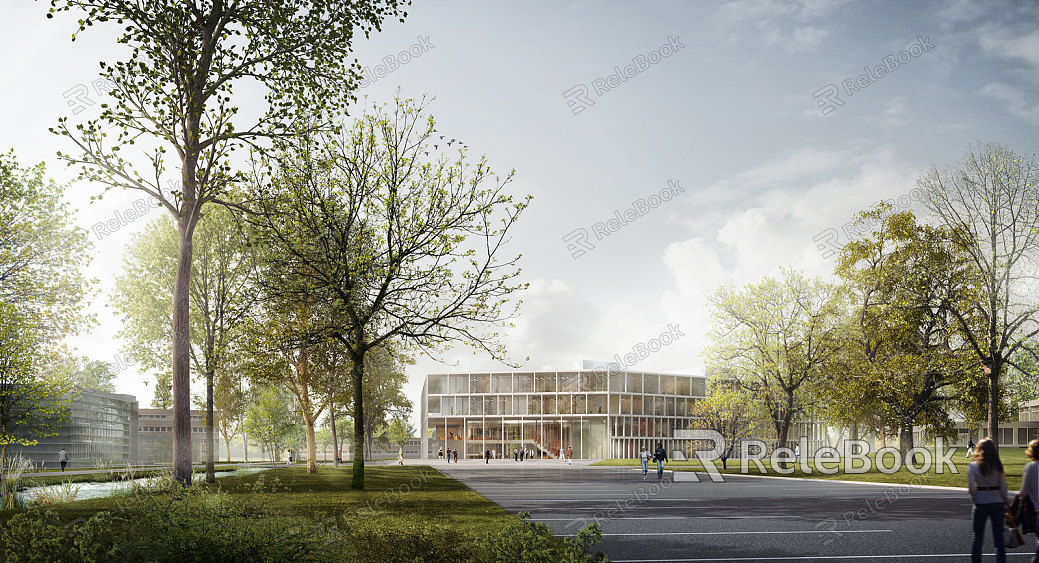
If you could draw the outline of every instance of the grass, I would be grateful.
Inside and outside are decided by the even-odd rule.
[[[333,517],[347,521],[360,521],[392,524],[396,522],[419,523],[424,522],[441,524],[462,535],[479,536],[517,520],[515,516],[469,489],[461,483],[425,466],[366,466],[365,491],[350,490],[351,470],[349,464],[337,469],[322,466],[317,473],[307,475],[305,466],[282,468],[240,476],[229,476],[218,479],[217,484],[221,493],[227,495],[250,495],[257,480],[262,478],[269,484],[276,478],[279,492],[273,497],[279,511],[317,520]],[[117,507],[122,497],[112,497],[83,500],[52,506],[63,522],[70,522],[78,518],[88,518],[99,511]],[[0,512],[0,529],[19,510]]]
[[[805,473],[801,468],[799,463],[792,473],[784,475],[773,469],[768,459],[761,459],[765,472],[761,472],[754,462],[747,463],[747,474],[786,477],[901,484],[906,483],[935,486],[961,487],[965,489],[967,485],[967,466],[971,460],[965,457],[966,453],[963,448],[956,448],[952,458],[956,472],[952,472],[946,467],[941,475],[936,472],[937,462],[927,472],[917,475],[907,470],[904,465],[896,472],[889,474],[882,473],[877,469],[874,455],[866,456],[871,460],[872,466],[871,471],[864,473],[843,473],[844,462],[829,462],[821,464],[823,468],[839,468],[833,476],[816,472],[817,465],[814,460],[806,460],[811,473]],[[1009,490],[1018,490],[1021,485],[1024,465],[1028,462],[1024,448],[1014,448],[1006,447],[1000,449],[1000,455],[1005,471]],[[703,466],[699,460],[671,461],[665,464],[666,468],[679,471],[703,471]],[[591,464],[602,466],[624,466],[641,467],[638,459],[608,459]],[[713,462],[720,473],[727,474],[742,474],[740,460],[731,458],[728,462],[728,469],[723,469],[720,459]],[[885,456],[885,460],[889,466],[892,462],[890,456]],[[861,466],[861,462],[856,462],[855,467]],[[650,465],[653,469],[656,465],[651,461]]]
[[[31,486],[61,484],[66,482],[77,483],[122,481],[132,479],[144,478],[160,476],[169,469],[147,470],[128,470],[124,468],[112,468],[91,473],[75,474],[63,473],[59,471],[42,471],[26,473],[23,477],[23,488]],[[237,470],[238,465],[216,465],[215,471]],[[204,474],[206,469],[197,467],[192,471],[196,474]]]

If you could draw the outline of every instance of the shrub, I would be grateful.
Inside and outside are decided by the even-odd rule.
[[[460,535],[457,531],[441,525],[397,520],[382,520],[364,520],[351,526],[348,536],[348,549],[345,560],[366,563],[381,563],[385,562],[408,563],[427,561],[473,561],[476,557],[474,549],[474,538],[466,535]]]
[[[542,523],[526,521],[530,513],[521,512],[519,521],[505,527],[498,532],[489,533],[478,542],[478,553],[481,561],[501,563],[519,561],[541,563],[551,563],[556,562],[575,563],[610,561],[603,553],[589,554],[589,548],[601,540],[601,531],[598,525],[594,523],[581,530],[576,538],[565,538],[561,544],[554,538],[546,525]]]

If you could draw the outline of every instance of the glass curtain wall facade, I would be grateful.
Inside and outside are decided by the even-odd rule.
[[[612,457],[635,457],[642,446],[652,449],[657,442],[663,442],[669,452],[683,444],[673,438],[673,430],[688,427],[690,407],[705,394],[704,376],[620,371],[581,371],[441,374],[428,375],[424,384],[421,405],[423,457],[436,457],[441,449],[457,449],[461,458],[481,458],[488,449],[497,457],[512,457],[514,450],[521,449],[532,452],[535,458],[559,458],[560,450],[578,459],[598,459]]]
[[[67,452],[70,468],[94,467],[98,465],[111,466],[137,462],[137,431],[138,405],[135,396],[109,393],[83,388],[77,388],[78,395],[70,406],[69,416],[61,425],[56,436],[35,436],[31,429],[25,429],[24,436],[38,440],[38,445],[25,447],[14,445],[8,447],[8,455],[21,455],[32,460],[39,468],[59,468],[58,453],[63,447]]]

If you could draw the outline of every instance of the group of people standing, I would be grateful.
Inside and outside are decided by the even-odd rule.
[[[447,462],[450,463],[453,456],[455,462],[458,463],[458,453],[457,449],[447,449],[446,453],[447,457]],[[445,453],[443,448],[441,448],[438,453],[438,457],[442,460],[445,459]]]
[[[663,464],[668,461],[666,451],[661,442],[658,442],[655,450],[652,456],[652,460],[656,462],[657,470],[657,476],[658,480],[662,478],[663,472]],[[641,462],[643,479],[645,479],[648,471],[648,464],[650,460],[650,454],[644,445],[641,450],[639,458]]]
[[[980,562],[982,545],[987,521],[991,523],[997,562],[1005,563],[1006,557],[1003,528],[1007,510],[1012,506],[1008,495],[1004,469],[995,444],[991,439],[986,438],[979,442],[973,455],[973,460],[968,466],[968,493],[973,503],[972,516],[972,562]],[[1026,504],[1030,501],[1031,507],[1026,509],[1026,517],[1031,516],[1034,524],[1035,512],[1039,506],[1039,464],[1036,460],[1039,456],[1039,440],[1033,440],[1028,444],[1026,455],[1031,461],[1026,464],[1023,473],[1022,484],[1017,501]],[[1039,537],[1037,543],[1035,555],[1032,559],[1033,563],[1039,563]]]

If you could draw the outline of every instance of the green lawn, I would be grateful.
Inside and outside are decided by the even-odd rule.
[[[941,474],[936,473],[937,463],[932,467],[930,471],[917,475],[907,470],[904,464],[896,473],[886,474],[878,471],[873,454],[868,456],[873,463],[871,471],[864,473],[843,473],[843,462],[822,464],[823,468],[839,468],[833,476],[816,472],[816,463],[812,460],[808,460],[807,464],[812,473],[803,472],[799,464],[792,473],[784,475],[774,470],[767,459],[762,459],[764,473],[752,462],[748,463],[746,474],[753,475],[763,474],[772,476],[840,480],[887,483],[907,483],[934,486],[966,487],[967,466],[970,462],[963,448],[957,448],[951,457],[957,472],[951,473],[946,466]],[[1008,488],[1013,491],[1020,488],[1024,464],[1028,462],[1024,448],[1013,448],[1008,447],[1000,449],[1000,456],[1006,473]],[[666,464],[666,468],[681,471],[703,471],[703,465],[697,461],[671,461]],[[603,466],[640,466],[638,459],[607,459],[592,464]],[[720,472],[726,474],[741,474],[740,460],[731,458],[728,462],[728,469],[723,470],[721,460],[713,462]],[[887,464],[891,463],[891,456],[886,456]],[[651,469],[656,465],[650,462]]]
[[[312,475],[302,465],[221,478],[213,485],[199,483],[185,501],[170,501],[170,492],[147,495],[123,494],[101,499],[91,499],[48,505],[57,517],[47,525],[45,519],[29,524],[11,519],[20,514],[37,514],[23,509],[0,512],[0,530],[22,530],[0,541],[0,557],[34,552],[34,538],[57,538],[50,545],[69,546],[73,534],[91,530],[81,523],[103,510],[118,513],[132,506],[146,507],[148,511],[136,513],[155,522],[157,533],[125,532],[136,520],[123,521],[98,537],[147,538],[130,547],[144,549],[161,541],[162,561],[185,561],[183,553],[193,553],[191,545],[216,537],[223,549],[233,547],[239,555],[262,545],[313,532],[332,526],[333,532],[311,548],[329,549],[326,541],[346,541],[319,559],[371,562],[434,560],[472,560],[489,556],[491,561],[559,561],[569,544],[551,535],[543,525],[524,524],[521,519],[467,488],[463,484],[427,466],[366,466],[365,491],[351,490],[351,466],[322,466]],[[186,515],[201,514],[206,520],[193,516],[163,518],[172,509]],[[45,555],[19,561],[47,561]],[[234,524],[223,524],[225,512]],[[224,558],[205,552],[201,560],[211,557]]]
[[[366,466],[365,491],[350,490],[351,466],[346,464],[337,469],[323,465],[316,474],[307,474],[305,466],[282,467],[262,472],[218,478],[216,485],[222,493],[232,496],[252,495],[252,486],[261,478],[269,483],[277,479],[279,491],[276,496],[279,510],[311,518],[325,518],[333,515],[343,517],[358,515],[368,519],[420,519],[449,524],[460,530],[486,530],[514,517],[500,507],[468,489],[465,485],[426,466]],[[54,506],[64,520],[72,520],[78,517],[88,517],[98,511],[115,507],[121,498],[117,496],[83,500]],[[0,512],[0,523],[6,522],[15,511]]]

